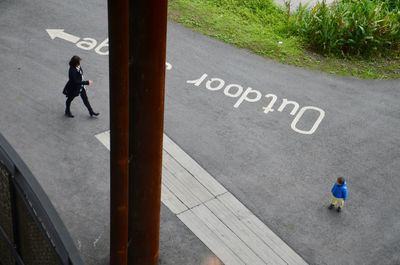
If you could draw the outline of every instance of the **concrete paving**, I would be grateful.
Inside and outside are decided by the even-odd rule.
[[[168,32],[168,61],[173,67],[167,73],[165,127],[166,134],[213,176],[232,194],[310,264],[400,264],[400,196],[398,192],[400,163],[399,81],[371,81],[336,77],[278,64],[198,34],[170,22]],[[109,152],[94,136],[109,129],[108,102],[108,57],[101,54],[106,48],[95,50],[107,35],[106,14],[106,1],[92,0],[83,1],[3,0],[0,4],[0,62],[0,74],[2,82],[0,89],[0,130],[20,154],[42,185],[71,233],[87,264],[107,264],[109,243]],[[160,264],[201,264],[202,260],[214,254],[164,206],[161,213]],[[60,93],[67,79],[68,61],[73,54],[81,55],[86,77],[96,81],[88,94],[94,109],[102,114],[98,119],[91,119],[78,97],[72,104],[72,111],[77,117],[70,119],[63,117],[65,97]],[[347,177],[349,187],[349,200],[342,214],[326,210],[330,188],[337,176]],[[96,39],[96,47],[85,50],[70,42],[59,38],[51,39],[45,29],[61,29],[80,38]],[[238,84],[245,90],[250,87],[261,94],[260,100],[252,103],[245,100],[236,107],[240,98]],[[312,134],[298,133],[310,131],[316,123],[318,112],[306,111],[307,105],[323,110],[325,115]],[[297,102],[300,107],[291,115],[294,104],[278,111],[284,99]],[[272,112],[263,113],[273,98],[277,98]],[[198,79],[206,73],[206,78],[197,86],[186,81]],[[229,90],[225,90],[228,84],[237,84]],[[256,91],[248,96],[257,97]]]
[[[281,0],[274,0],[276,3],[282,6],[284,6],[287,4],[285,3],[290,3],[290,5],[292,11],[296,9],[300,4],[305,5],[309,6],[307,7],[312,7],[318,3],[318,2],[322,2],[322,0],[290,0],[290,2],[289,1]],[[329,4],[334,2],[334,0],[325,0],[325,2]]]

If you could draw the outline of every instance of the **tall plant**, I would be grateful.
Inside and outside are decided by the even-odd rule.
[[[339,0],[330,5],[323,0],[311,8],[304,6],[300,6],[297,10],[290,18],[289,22],[291,31],[300,36],[302,36],[312,49],[328,54],[354,55],[368,55],[372,53],[383,53],[393,51],[398,51],[400,47],[400,12],[399,7],[392,8],[392,2],[400,0],[386,0],[382,1],[374,0]]]

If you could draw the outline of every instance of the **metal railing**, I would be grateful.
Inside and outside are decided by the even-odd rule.
[[[84,264],[68,232],[49,199],[31,172],[15,151],[0,133],[0,265],[82,265]]]

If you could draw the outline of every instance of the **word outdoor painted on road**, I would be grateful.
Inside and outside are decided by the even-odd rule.
[[[291,124],[291,129],[298,133],[309,135],[315,132],[325,116],[325,111],[320,108],[312,106],[305,106],[300,108],[300,106],[298,102],[283,98],[280,105],[276,111],[282,112],[288,105],[292,105],[292,109],[290,113],[294,118]],[[203,84],[205,88],[211,91],[218,91],[223,89],[223,93],[228,97],[237,98],[237,100],[233,107],[238,108],[244,102],[254,103],[259,101],[263,98],[261,92],[250,87],[244,90],[242,86],[238,84],[226,84],[224,80],[220,78],[207,78],[208,74],[204,73],[199,79],[193,80],[187,80],[188,83],[198,87]],[[300,120],[307,111],[316,111],[318,114],[318,118],[314,122],[313,126],[307,130],[297,128],[297,125]],[[264,113],[267,114],[274,111],[275,104],[278,98],[275,94],[267,94],[263,96],[269,100],[264,107],[262,107]]]

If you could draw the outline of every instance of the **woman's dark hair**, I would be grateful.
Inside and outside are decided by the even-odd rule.
[[[76,66],[80,65],[81,58],[79,56],[75,55],[70,59],[69,65],[72,67],[78,67]]]

